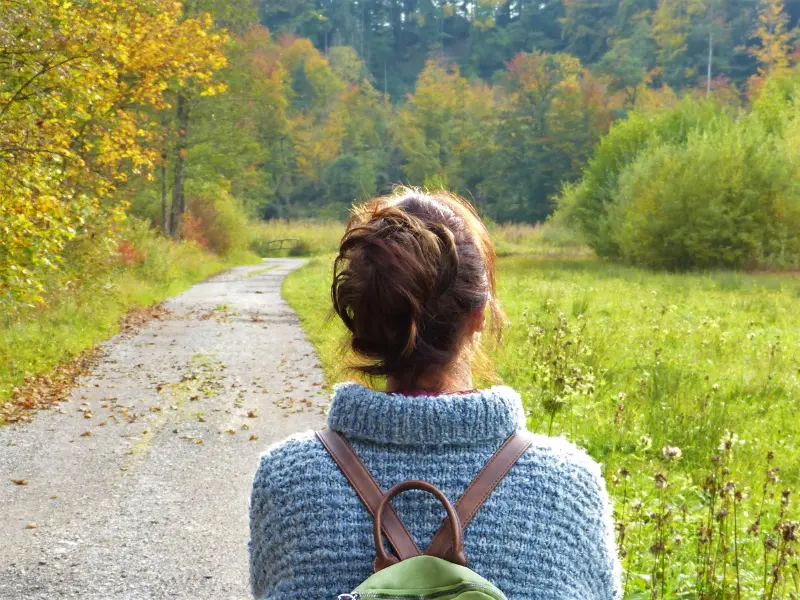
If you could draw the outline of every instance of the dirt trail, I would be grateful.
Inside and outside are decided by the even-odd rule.
[[[61,406],[35,415],[32,423],[0,427],[0,599],[196,599],[248,599],[247,510],[249,487],[260,451],[293,431],[321,426],[327,398],[321,391],[322,376],[314,349],[305,337],[294,314],[280,296],[281,281],[303,261],[276,258],[259,265],[236,268],[196,286],[165,304],[173,312],[165,320],[155,321],[133,337],[116,337],[105,345],[106,356]]]

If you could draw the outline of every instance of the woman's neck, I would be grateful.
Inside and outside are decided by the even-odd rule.
[[[400,377],[387,377],[386,391],[390,393],[408,391],[422,391],[440,394],[456,393],[473,389],[472,371],[468,361],[460,361],[446,371],[437,373],[427,373],[415,380],[407,379]]]

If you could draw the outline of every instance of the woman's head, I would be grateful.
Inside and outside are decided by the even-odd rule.
[[[422,379],[443,377],[463,356],[475,333],[483,329],[484,317],[488,308],[494,326],[499,328],[502,316],[495,294],[494,251],[485,227],[469,203],[456,196],[442,192],[428,194],[415,190],[403,189],[395,195],[377,198],[355,209],[344,236],[335,262],[332,289],[333,307],[350,332],[350,344],[354,352],[365,361],[357,368],[368,375],[388,377],[403,386],[417,386]]]

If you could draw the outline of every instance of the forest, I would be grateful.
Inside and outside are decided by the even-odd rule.
[[[542,222],[561,204],[560,217],[578,227],[599,255],[657,267],[792,265],[798,260],[796,185],[798,162],[795,111],[800,3],[778,0],[568,1],[309,1],[191,0],[182,5],[161,0],[90,1],[22,0],[7,4],[0,25],[0,175],[2,247],[0,261],[6,304],[42,298],[42,283],[81,240],[103,237],[113,249],[125,217],[144,218],[170,234],[225,253],[243,236],[230,232],[249,218],[345,218],[350,202],[389,192],[395,184],[449,188],[471,199],[485,216],[500,222]],[[634,218],[607,217],[611,181],[591,182],[604,157],[616,162],[614,181],[629,187],[612,193],[618,199],[636,188],[636,202],[654,204],[680,219],[681,210],[662,205],[660,194],[643,195],[621,166],[656,138],[665,144],[688,143],[699,126],[728,136],[715,141],[737,156],[727,166],[749,164],[749,153],[768,143],[781,154],[751,179],[752,210],[736,209],[717,238],[688,242],[682,233],[664,260],[660,247],[641,250],[641,241],[663,239]],[[640,146],[608,150],[625,132],[604,138],[616,122],[631,132],[639,124]],[[647,180],[681,166],[660,164],[639,175]],[[652,114],[661,114],[670,135],[650,129]],[[724,200],[741,192],[717,186],[713,193]],[[677,203],[695,203],[683,190],[672,190]],[[729,231],[740,223],[751,223],[742,235]],[[608,221],[626,225],[597,228]],[[586,181],[576,186],[588,164]]]

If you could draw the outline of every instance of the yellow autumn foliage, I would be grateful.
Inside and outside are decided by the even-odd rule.
[[[222,90],[214,80],[214,71],[226,64],[221,49],[226,40],[225,34],[213,32],[210,17],[185,18],[182,4],[171,0],[93,0],[77,3],[59,0],[21,0],[6,5],[4,18],[0,20],[0,307],[9,311],[13,305],[42,302],[38,294],[48,269],[58,269],[67,243],[80,234],[109,237],[123,216],[124,205],[111,196],[130,174],[148,174],[155,163],[158,129],[146,111],[166,108],[165,93],[170,86],[199,85],[201,93],[212,94]]]

